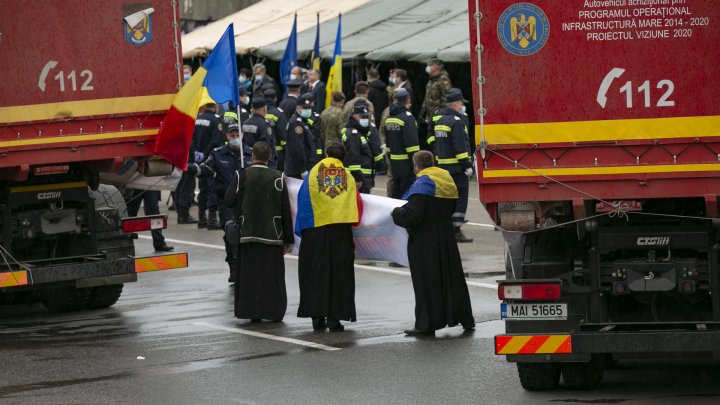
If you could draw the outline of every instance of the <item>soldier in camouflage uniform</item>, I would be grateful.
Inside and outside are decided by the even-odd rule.
[[[334,92],[332,95],[332,101],[331,106],[324,110],[321,114],[321,136],[325,146],[333,142],[338,142],[340,139],[340,133],[346,123],[343,119],[343,113],[342,108],[345,101],[345,97],[343,93],[339,92]]]
[[[448,76],[447,72],[444,68],[442,61],[437,59],[433,59],[427,64],[426,71],[430,77],[426,86],[425,100],[421,109],[420,118],[426,122],[427,126],[427,138],[431,137],[434,133],[433,126],[433,120],[437,115],[438,111],[445,107],[445,98],[448,91],[451,87],[451,82]]]

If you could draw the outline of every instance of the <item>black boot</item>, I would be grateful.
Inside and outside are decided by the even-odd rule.
[[[207,227],[207,215],[205,210],[199,210],[199,214],[198,223],[197,225],[199,230]]]
[[[210,230],[219,230],[223,229],[223,227],[220,223],[218,219],[217,211],[210,210],[207,219],[207,229]]]
[[[455,230],[455,238],[458,243],[469,243],[473,242],[473,238],[466,236],[462,231],[460,227],[456,227]]]
[[[177,221],[178,224],[194,224],[198,222],[196,219],[189,214],[189,208],[185,207],[177,207],[178,216]]]

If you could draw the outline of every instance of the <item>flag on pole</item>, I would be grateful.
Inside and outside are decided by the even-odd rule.
[[[340,13],[338,20],[338,25],[335,46],[333,57],[328,80],[327,82],[326,103],[327,108],[331,103],[333,92],[342,92],[342,62],[341,33],[342,29],[341,27],[342,17]]]
[[[316,36],[313,50],[311,60],[312,64],[312,68],[318,70],[320,69],[320,48],[319,44],[320,38],[320,27],[319,12],[316,15],[317,20],[316,25]]]
[[[171,106],[163,121],[156,140],[154,152],[162,156],[178,168],[185,169],[187,165],[189,150],[196,118],[200,107],[210,103],[221,104],[231,100],[235,106],[239,104],[238,74],[237,70],[234,29],[231,23],[205,62],[192,76],[179,91],[174,98]]]
[[[289,37],[283,57],[280,63],[280,79],[283,86],[285,86],[289,80],[292,68],[298,65],[297,48],[297,13],[295,15],[291,33]]]

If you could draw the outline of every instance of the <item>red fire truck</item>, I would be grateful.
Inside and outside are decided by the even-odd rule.
[[[164,227],[168,220],[163,216],[127,218],[123,198],[116,188],[100,184],[100,173],[143,167],[149,176],[161,166],[150,160],[160,123],[182,81],[177,2],[146,0],[142,2],[114,1],[47,1],[35,7],[18,0],[0,0],[0,70],[4,79],[0,96],[0,302],[11,302],[28,293],[39,298],[50,311],[62,311],[106,307],[115,303],[121,294],[123,283],[136,281],[138,272],[186,267],[187,254],[138,258],[134,256],[134,232]]]
[[[607,361],[630,356],[699,355],[720,352],[720,224],[718,198],[720,191],[720,50],[713,41],[720,21],[720,10],[713,0],[588,0],[508,2],[469,0],[469,12],[476,111],[480,200],[501,229],[508,245],[507,278],[499,283],[498,292],[507,333],[495,337],[496,353],[516,363],[522,387],[532,390],[556,388],[561,380],[571,388],[593,388],[601,384]]]

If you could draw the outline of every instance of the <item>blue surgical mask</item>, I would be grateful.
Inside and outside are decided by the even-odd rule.
[[[289,80],[297,80],[297,76],[296,75],[291,73],[289,78],[291,79]]]
[[[395,85],[396,84],[396,80],[392,77],[389,78],[389,82],[391,85]]]
[[[242,140],[239,138],[231,138],[233,139],[229,139],[229,146],[234,149],[240,149],[242,145]]]
[[[184,82],[188,82],[190,80],[191,76],[191,74],[189,73],[184,73]]]
[[[240,84],[246,83],[247,81],[247,77],[243,75],[240,75],[238,79]]]
[[[460,111],[461,114],[466,114],[466,106],[463,105]]]
[[[312,115],[312,110],[310,109],[301,109],[300,114],[301,117],[305,119],[307,119],[311,117]]]
[[[368,127],[370,123],[370,120],[366,118],[362,118],[364,119],[360,119],[359,122],[360,126],[366,128],[364,127]]]

